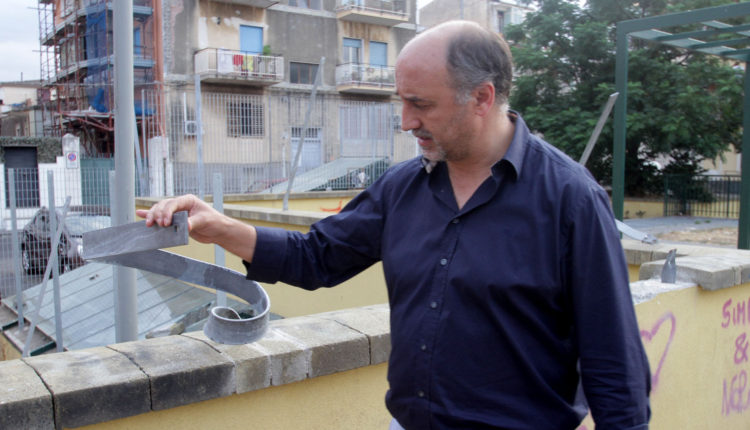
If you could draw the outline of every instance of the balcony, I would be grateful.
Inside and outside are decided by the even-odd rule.
[[[383,0],[337,0],[337,5],[335,9],[338,19],[349,21],[388,26],[394,26],[401,23],[407,23],[409,18],[405,0],[397,0],[393,1]]]
[[[338,91],[344,93],[368,94],[379,95],[391,95],[395,90],[395,67],[350,63],[336,66],[336,83]]]
[[[195,67],[195,73],[201,76],[201,80],[206,82],[229,83],[249,83],[262,86],[271,85],[281,82],[284,78],[284,58],[280,56],[267,56],[231,50],[212,48],[197,51],[194,57]]]
[[[221,3],[225,3],[243,6],[248,6],[265,9],[280,2],[276,0],[214,0]]]

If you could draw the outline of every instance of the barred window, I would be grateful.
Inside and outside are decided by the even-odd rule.
[[[264,135],[264,107],[262,104],[250,103],[228,103],[228,109],[227,124],[228,136],[233,137],[245,137],[249,136],[254,137]]]

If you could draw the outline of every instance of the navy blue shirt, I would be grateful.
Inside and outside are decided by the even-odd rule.
[[[574,429],[583,417],[576,396],[581,381],[598,429],[644,429],[648,428],[650,376],[630,295],[627,267],[607,195],[581,165],[530,133],[521,117],[511,112],[517,130],[504,158],[492,168],[492,174],[459,211],[455,200],[445,163],[429,164],[418,158],[396,165],[354,199],[340,213],[315,223],[308,234],[260,227],[253,264],[247,264],[249,278],[264,282],[281,281],[308,289],[336,285],[381,260],[389,293],[392,350],[389,362],[386,402],[388,409],[405,429]]]

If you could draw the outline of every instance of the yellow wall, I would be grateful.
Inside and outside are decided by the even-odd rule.
[[[220,429],[224,430],[241,429],[269,430],[310,429],[329,429],[386,430],[391,418],[383,402],[387,388],[385,363],[294,383],[203,402],[84,427],[79,429],[124,430],[136,429],[143,430],[162,430],[168,428],[179,428],[185,430]]]
[[[332,214],[336,213],[351,200],[353,196],[347,196],[343,197],[310,198],[296,199],[289,199],[289,209],[295,211],[311,211]],[[238,204],[246,206],[251,206],[278,209],[283,209],[283,200],[279,199],[271,200],[256,200],[240,202],[232,202],[232,204]]]
[[[698,287],[664,293],[649,301],[635,306],[642,338],[648,356],[652,374],[651,408],[652,412],[651,429],[679,430],[730,429],[745,430],[750,428],[750,384],[748,380],[750,347],[750,283],[717,291],[706,291]],[[588,417],[579,430],[594,429]]]
[[[21,358],[21,353],[9,342],[5,336],[0,335],[0,361],[8,360],[12,360],[16,359]]]
[[[663,199],[633,199],[632,198],[624,200],[624,210],[623,214],[625,219],[636,218],[645,218],[662,217],[664,213]]]

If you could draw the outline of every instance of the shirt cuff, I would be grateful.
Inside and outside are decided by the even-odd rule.
[[[247,272],[246,278],[248,279],[266,283],[274,283],[279,281],[283,268],[287,246],[287,240],[288,232],[282,228],[255,227],[257,236],[255,249],[252,263],[242,260]]]

